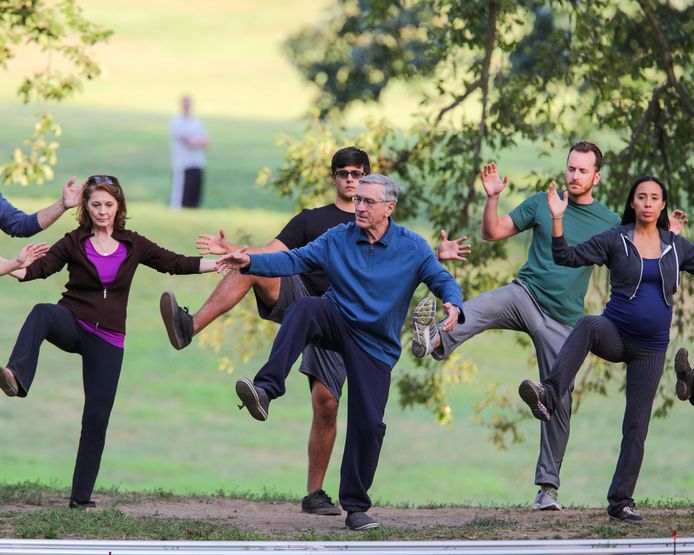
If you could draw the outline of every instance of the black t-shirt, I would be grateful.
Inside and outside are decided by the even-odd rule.
[[[290,220],[276,238],[290,249],[299,248],[311,242],[331,228],[344,223],[354,222],[355,218],[354,213],[341,210],[334,203],[314,209],[305,209]],[[300,275],[310,294],[317,296],[321,295],[331,286],[323,271],[312,271]]]

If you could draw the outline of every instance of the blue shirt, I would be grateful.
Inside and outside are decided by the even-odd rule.
[[[459,321],[463,321],[461,289],[451,274],[438,262],[433,251],[424,238],[390,220],[387,231],[381,239],[371,244],[363,231],[353,222],[336,226],[303,247],[282,252],[250,255],[250,265],[241,271],[262,276],[287,276],[317,269],[323,270],[332,285],[323,296],[334,302],[347,325],[350,334],[361,348],[371,356],[393,367],[401,354],[400,334],[413,293],[420,283],[425,283],[437,297],[460,308]]]
[[[603,315],[614,323],[622,334],[633,344],[657,351],[666,351],[669,343],[670,326],[672,319],[672,308],[666,304],[663,295],[662,280],[658,263],[658,259],[644,259],[641,282],[634,297],[630,298],[625,295],[612,291],[611,297],[605,308]]]
[[[0,229],[7,234],[17,237],[28,237],[34,235],[42,230],[38,222],[37,213],[29,215],[17,209],[0,193]]]

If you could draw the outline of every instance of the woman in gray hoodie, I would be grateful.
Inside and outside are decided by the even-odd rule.
[[[668,193],[660,180],[652,176],[643,176],[633,183],[626,202],[621,226],[605,231],[578,245],[569,246],[564,237],[562,217],[567,205],[567,196],[560,197],[553,182],[548,192],[548,201],[553,220],[552,249],[554,263],[571,267],[606,265],[610,270],[611,297],[602,315],[582,317],[567,339],[558,356],[549,377],[540,383],[524,380],[519,387],[519,395],[530,407],[535,418],[546,421],[550,419],[555,406],[571,388],[578,371],[589,351],[609,362],[626,362],[626,407],[623,421],[621,449],[614,476],[608,494],[608,513],[612,519],[639,526],[643,519],[635,510],[633,494],[644,455],[644,448],[653,402],[663,370],[672,318],[672,297],[679,288],[679,271],[684,270],[694,274],[694,245],[670,231],[666,205]]]

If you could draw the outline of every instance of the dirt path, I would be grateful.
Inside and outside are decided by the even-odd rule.
[[[403,532],[403,539],[458,539],[462,540],[507,539],[565,539],[613,536],[636,537],[671,537],[675,527],[681,537],[694,535],[694,508],[676,509],[640,509],[645,525],[641,528],[609,523],[604,509],[565,509],[561,511],[538,512],[520,508],[464,508],[402,509],[386,507],[374,507],[369,513],[385,527]],[[129,496],[96,495],[95,499],[101,508],[113,507],[132,517],[144,516],[160,518],[193,519],[277,535],[284,538],[302,534],[332,535],[345,533],[344,516],[316,516],[302,513],[296,503],[268,503],[226,498],[181,498],[165,499],[145,495]],[[65,505],[65,500],[61,498],[43,499],[40,506],[12,504],[2,506],[3,511],[25,511]]]

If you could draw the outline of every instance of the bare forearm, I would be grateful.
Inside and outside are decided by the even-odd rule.
[[[42,229],[46,229],[48,227],[61,217],[66,210],[62,198],[61,198],[49,206],[40,210],[37,214],[37,218],[39,225]]]
[[[200,260],[199,273],[207,273],[211,272],[216,271],[216,260],[205,258],[201,258]]]
[[[560,237],[564,235],[563,228],[563,221],[562,216],[556,217],[552,215],[552,237]]]
[[[493,240],[497,239],[497,229],[499,224],[498,211],[498,203],[499,195],[494,195],[492,196],[488,196],[484,206],[481,233],[482,237],[486,240]]]

